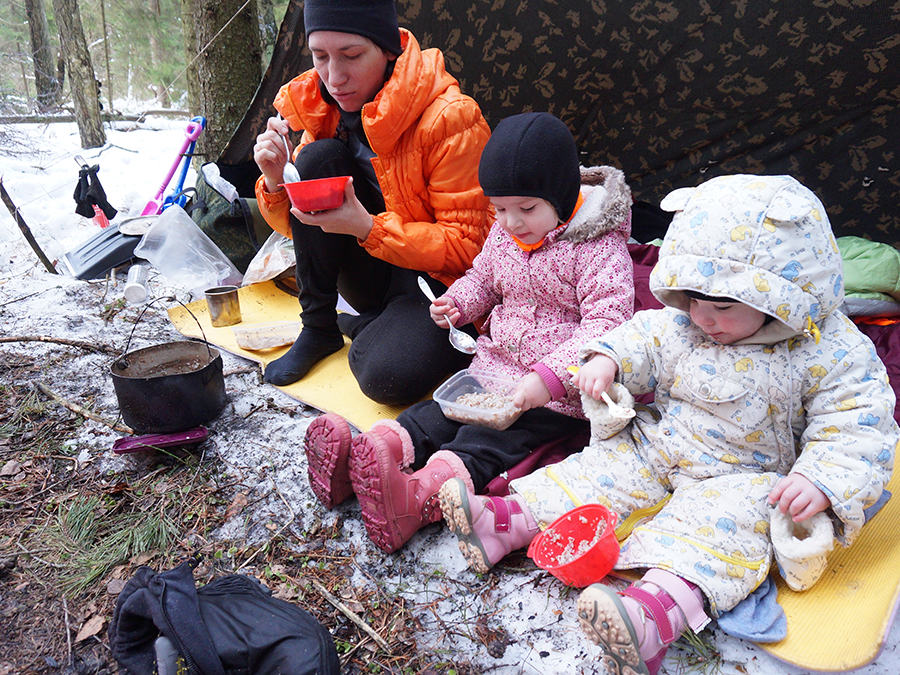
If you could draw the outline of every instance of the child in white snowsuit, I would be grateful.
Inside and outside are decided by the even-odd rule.
[[[541,445],[569,435],[589,432],[577,387],[572,384],[565,369],[575,361],[580,346],[631,317],[634,305],[632,264],[627,248],[631,217],[631,194],[621,172],[609,166],[586,170],[583,184],[575,141],[564,123],[548,113],[527,113],[504,119],[496,128],[481,157],[478,181],[496,209],[497,219],[471,269],[430,306],[431,318],[440,326],[467,324],[487,315],[470,368],[518,382],[512,401],[524,413],[505,431],[449,420],[434,400],[420,401],[394,420],[382,420],[351,441],[349,426],[339,415],[322,415],[311,424],[305,439],[311,485],[321,501],[330,507],[356,493],[369,538],[387,553],[398,549],[422,526],[441,519],[437,492],[445,480],[457,476],[474,492],[481,492],[492,479],[513,467]]]
[[[895,398],[873,344],[838,310],[844,293],[840,255],[823,206],[813,193],[790,177],[737,175],[715,178],[698,187],[676,190],[662,201],[663,209],[676,211],[649,282],[652,292],[667,307],[644,312],[581,349],[575,382],[581,389],[592,427],[591,445],[562,462],[511,482],[512,495],[502,500],[477,497],[456,480],[444,484],[440,496],[443,513],[472,567],[484,572],[509,552],[530,543],[542,523],[548,523],[580,503],[599,502],[618,513],[623,546],[616,569],[649,569],[641,579],[621,594],[600,583],[585,589],[578,602],[579,621],[590,638],[604,646],[610,672],[656,673],[667,647],[689,624],[695,631],[745,598],[767,578],[774,558],[791,587],[805,590],[821,575],[834,538],[846,547],[856,539],[865,519],[863,511],[877,501],[890,477],[900,432],[893,418]],[[619,431],[597,398],[609,387],[621,404],[644,392],[654,392],[656,402]]]

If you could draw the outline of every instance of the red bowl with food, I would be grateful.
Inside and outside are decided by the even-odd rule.
[[[338,208],[343,204],[345,187],[350,177],[346,176],[340,176],[318,179],[304,180],[297,182],[279,184],[287,190],[289,198],[293,207],[304,212],[323,211]]]
[[[590,503],[575,508],[559,518],[532,540],[527,553],[539,567],[548,571],[568,585],[583,588],[599,581],[612,570],[619,557],[620,549],[615,533],[617,514],[598,503]]]

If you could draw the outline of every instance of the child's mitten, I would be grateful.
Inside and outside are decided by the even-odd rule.
[[[610,415],[608,407],[602,400],[596,400],[582,391],[581,397],[584,411],[591,424],[591,434],[593,439],[608,439],[626,427],[631,420],[614,417]],[[634,398],[630,391],[622,384],[614,383],[608,391],[610,398],[617,404],[630,408],[634,408]]]
[[[833,547],[834,534],[831,520],[825,512],[821,512],[799,523],[794,522],[789,514],[784,514],[776,507],[771,510],[770,520],[772,541],[777,565],[782,576],[790,588],[796,591],[805,591],[816,583],[824,572],[827,565],[827,554]]]

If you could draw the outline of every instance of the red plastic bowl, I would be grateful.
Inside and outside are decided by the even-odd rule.
[[[591,503],[573,509],[556,520],[532,541],[527,553],[539,567],[548,571],[566,584],[574,587],[583,588],[599,581],[612,570],[619,557],[620,547],[615,535],[617,515],[602,505]],[[600,523],[605,523],[602,533],[598,535]]]
[[[308,212],[328,210],[340,207],[343,203],[344,189],[350,176],[341,176],[319,179],[305,180],[298,182],[280,184],[287,190],[289,198],[293,206],[301,211]]]

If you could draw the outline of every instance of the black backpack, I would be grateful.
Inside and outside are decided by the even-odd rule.
[[[192,572],[200,560],[194,556],[167,572],[157,573],[149,567],[140,567],[119,596],[109,630],[111,652],[121,668],[133,675],[150,675],[168,671],[164,666],[157,669],[157,650],[161,643],[173,646],[179,660],[194,675],[340,675],[340,666],[334,643],[328,630],[306,611],[290,603],[272,597],[270,591],[254,578],[242,575],[231,575],[217,579],[197,590]]]

